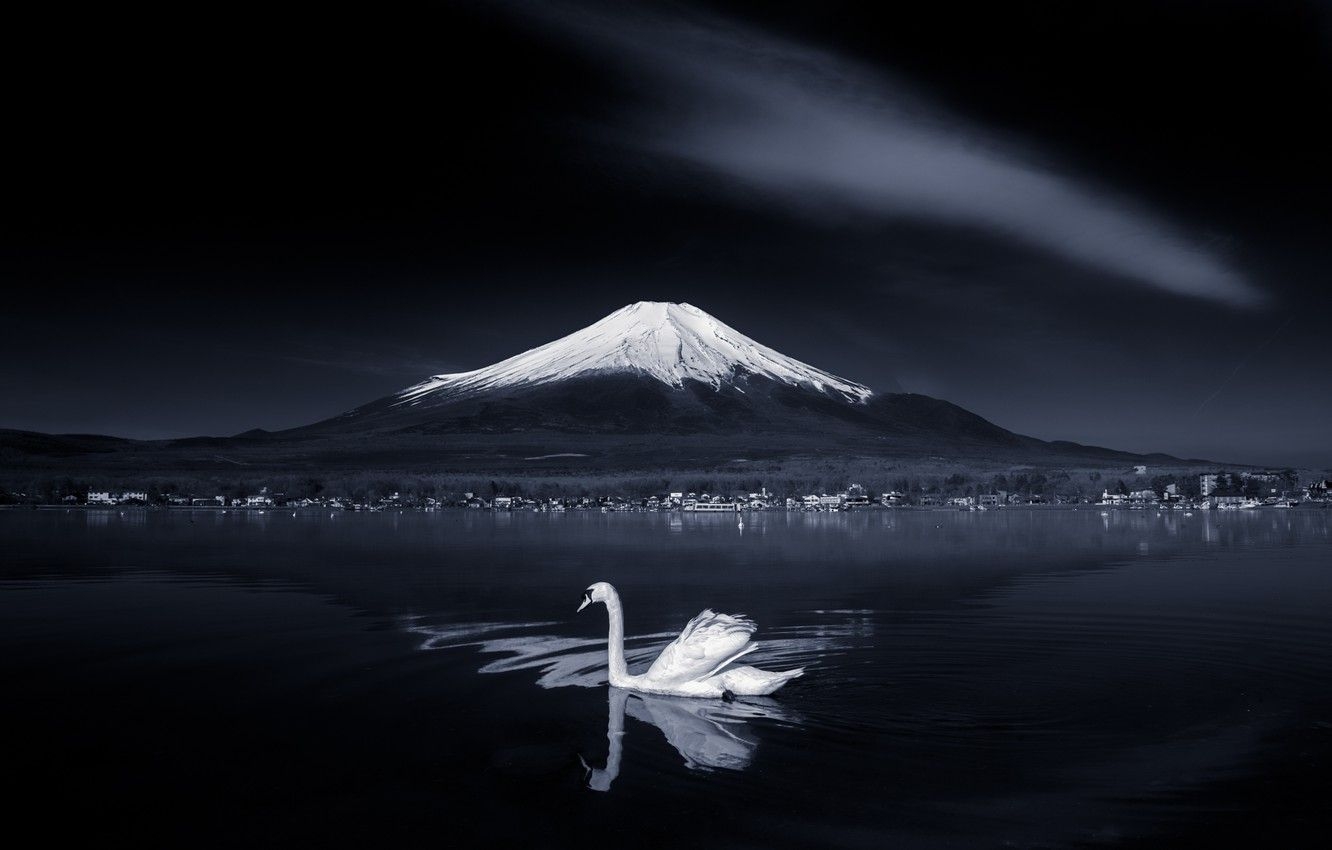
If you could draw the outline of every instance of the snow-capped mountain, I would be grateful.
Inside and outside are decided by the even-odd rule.
[[[434,376],[400,392],[293,433],[305,435],[380,435],[393,439],[415,436],[443,438],[439,446],[461,451],[479,435],[537,442],[539,435],[635,435],[652,438],[654,448],[674,452],[682,443],[696,445],[702,435],[747,441],[749,452],[785,442],[817,447],[857,445],[876,452],[910,445],[1016,447],[1026,440],[945,401],[914,394],[876,391],[785,355],[754,340],[693,305],[637,301],[568,336],[474,371]]]
[[[789,357],[763,345],[691,304],[641,301],[623,307],[591,325],[569,335],[484,368],[466,372],[434,376],[399,393],[397,403],[415,406],[432,399],[458,400],[483,393],[529,387],[596,375],[628,374],[649,377],[678,390],[691,381],[718,389],[749,376],[820,392],[852,403],[864,403],[874,394],[868,387],[839,377]]]
[[[1015,434],[947,401],[882,387],[874,390],[794,359],[761,344],[688,303],[637,302],[574,333],[478,370],[437,376],[333,418],[281,432],[250,432],[231,438],[200,437],[158,444],[109,439],[0,432],[0,450],[21,458],[98,457],[126,468],[212,468],[216,464],[301,471],[348,469],[491,474],[563,467],[580,475],[614,471],[637,474],[674,469],[736,469],[755,461],[822,469],[837,459],[966,457],[1021,462],[1049,459],[1091,464],[1171,461],[1163,456],[1142,456],[1068,443],[1047,442]]]

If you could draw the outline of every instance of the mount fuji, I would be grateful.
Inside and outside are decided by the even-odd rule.
[[[374,435],[378,439],[431,438],[454,450],[482,436],[537,445],[548,434],[564,449],[597,435],[646,438],[663,453],[682,446],[725,445],[724,455],[744,445],[747,453],[838,451],[844,453],[994,452],[1041,453],[1056,445],[1017,435],[951,403],[922,395],[873,389],[782,354],[690,304],[644,301],[630,304],[567,336],[477,370],[435,376],[337,417],[286,433],[292,437]]]
[[[647,470],[715,469],[760,460],[806,459],[822,468],[871,458],[1087,466],[1179,462],[1165,455],[1142,455],[1018,435],[947,401],[891,389],[874,389],[779,353],[689,304],[637,301],[570,335],[480,369],[430,377],[398,392],[319,423],[278,432],[253,431],[231,437],[203,437],[158,441],[0,431],[0,452],[15,470],[36,469],[142,475],[150,471],[207,475],[282,471],[303,474],[367,471],[576,474],[635,473]]]
[[[751,376],[810,390],[850,402],[864,402],[873,394],[869,388],[833,375],[786,356],[755,341],[692,305],[643,301],[626,306],[582,330],[493,365],[470,372],[435,376],[398,394],[403,404],[416,405],[433,397],[455,399],[482,392],[539,385],[592,375],[623,373],[653,378],[675,389],[683,389],[688,381],[706,385],[718,391]]]

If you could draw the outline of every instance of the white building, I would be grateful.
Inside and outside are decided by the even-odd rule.
[[[86,502],[89,504],[115,504],[116,500],[108,491],[91,491],[87,493]]]
[[[695,512],[729,512],[733,513],[739,510],[738,504],[734,502],[706,502],[700,501],[695,504],[694,509]]]

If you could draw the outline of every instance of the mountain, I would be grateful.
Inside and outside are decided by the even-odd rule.
[[[398,394],[399,402],[414,406],[430,401],[455,400],[481,393],[520,389],[594,375],[623,374],[652,378],[672,388],[683,389],[689,381],[720,390],[750,376],[805,389],[847,402],[864,402],[873,394],[869,388],[833,375],[768,348],[692,305],[645,301],[628,305],[583,329],[555,341],[476,371],[435,376]]]
[[[0,459],[12,470],[98,471],[123,478],[148,474],[235,475],[281,472],[304,475],[358,472],[576,474],[632,473],[668,469],[708,470],[760,461],[827,470],[828,465],[890,464],[917,459],[935,463],[1104,467],[1129,463],[1179,463],[1165,455],[1139,455],[1065,442],[1049,442],[1016,434],[949,402],[917,394],[872,389],[777,352],[689,304],[638,301],[564,337],[481,369],[430,377],[399,392],[324,421],[284,431],[158,441],[0,432]]]
[[[927,440],[944,447],[961,443],[1019,448],[1028,441],[948,402],[912,394],[879,392],[790,357],[760,343],[691,304],[638,301],[572,334],[486,367],[467,372],[438,375],[336,418],[288,433],[304,435],[356,433],[446,435],[552,432],[567,434],[786,435],[811,440],[858,438],[881,444],[894,439]]]

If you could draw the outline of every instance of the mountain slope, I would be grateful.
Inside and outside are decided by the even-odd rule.
[[[863,445],[866,450],[954,450],[967,447],[1039,451],[1040,442],[1014,434],[947,402],[914,394],[878,392],[787,356],[756,341],[692,305],[638,301],[581,330],[490,366],[468,372],[435,376],[395,394],[326,421],[290,433],[304,436],[365,434],[446,437],[451,445],[466,441],[467,435],[657,435],[666,440],[686,436],[746,437],[756,449],[777,443],[788,446]]]
[[[1046,465],[1160,463],[1176,460],[1160,455],[1138,455],[1065,442],[1048,442],[1016,434],[946,401],[916,394],[876,391],[781,354],[690,305],[639,301],[581,330],[485,368],[437,376],[334,418],[287,431],[149,442],[0,431],[0,456],[11,469],[100,469],[120,476],[156,472],[239,475],[270,469],[306,474],[359,470],[493,473],[540,468],[576,468],[579,474],[652,469],[709,469],[758,460],[801,459],[821,465],[888,459]]]
[[[455,400],[482,393],[546,384],[594,375],[631,374],[652,378],[678,390],[690,381],[720,389],[743,373],[840,397],[847,401],[862,402],[872,396],[870,389],[786,356],[755,341],[692,305],[661,302],[636,302],[614,312],[590,326],[562,338],[484,368],[468,372],[434,376],[399,393],[399,403],[415,406],[439,399]]]

